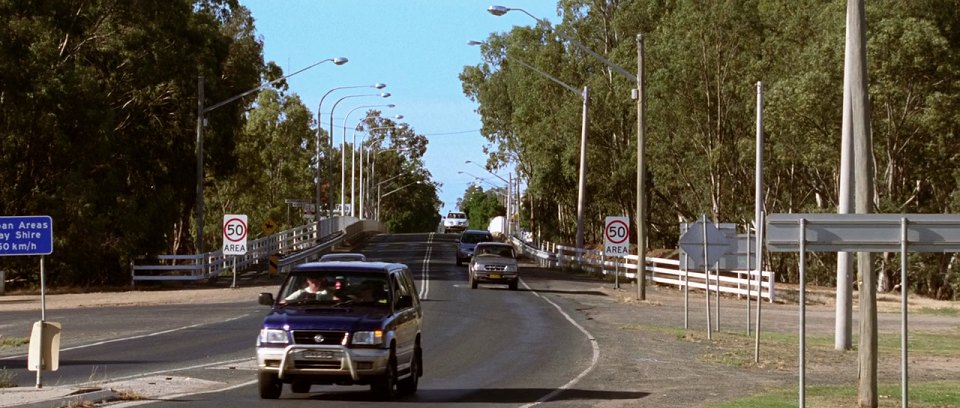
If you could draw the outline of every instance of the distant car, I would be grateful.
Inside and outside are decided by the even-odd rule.
[[[318,262],[348,261],[360,261],[362,262],[367,261],[365,255],[360,253],[329,253],[322,256]]]
[[[519,272],[515,250],[511,244],[496,242],[483,242],[476,245],[473,256],[468,267],[468,281],[472,289],[476,289],[479,283],[490,283],[507,284],[512,291],[518,288]]]
[[[478,243],[483,242],[495,241],[494,237],[489,231],[483,230],[466,230],[461,235],[458,241],[456,259],[457,266],[461,266],[464,262],[468,262],[474,254],[474,248]]]
[[[461,232],[466,230],[468,225],[467,218],[466,214],[462,212],[449,212],[443,220],[443,233],[457,232]]]
[[[373,262],[314,262],[299,265],[288,273],[275,298],[272,293],[260,293],[259,304],[273,307],[264,319],[256,343],[259,394],[261,399],[278,399],[286,382],[294,393],[307,393],[314,384],[369,385],[373,392],[385,399],[417,392],[419,377],[423,375],[421,338],[422,316],[421,305],[411,272],[405,264]]]

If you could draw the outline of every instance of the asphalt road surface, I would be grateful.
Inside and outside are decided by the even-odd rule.
[[[591,334],[556,303],[525,286],[516,292],[499,285],[483,285],[475,291],[466,286],[466,268],[455,266],[455,235],[430,234],[381,235],[370,240],[362,250],[370,259],[406,263],[415,274],[424,309],[424,372],[418,392],[392,404],[515,406],[533,404],[558,399],[561,390],[575,390],[577,382],[597,363],[598,350]],[[331,406],[384,406],[365,386],[313,386],[310,393],[293,394],[286,385],[279,401],[261,401],[257,394],[254,340],[267,309],[253,299],[240,303],[70,309],[47,311],[46,321],[69,322],[70,336],[61,347],[59,371],[43,373],[45,385],[114,384],[115,389],[155,386],[161,395],[124,403],[174,407]],[[0,364],[15,372],[18,386],[30,387],[35,384],[35,373],[17,367],[26,367],[25,355],[0,357]],[[27,327],[37,319],[36,312],[13,312],[4,314],[5,323]]]

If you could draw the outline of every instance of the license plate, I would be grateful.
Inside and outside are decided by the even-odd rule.
[[[321,351],[309,350],[303,352],[303,357],[309,359],[334,359],[334,352],[330,351]]]
[[[499,274],[490,274],[488,275],[490,279],[500,279],[501,277],[501,275]]]

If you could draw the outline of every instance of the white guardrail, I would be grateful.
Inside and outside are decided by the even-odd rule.
[[[600,274],[617,273],[628,279],[636,279],[637,255],[632,255],[622,258],[606,258],[600,250],[579,249],[547,242],[541,243],[539,249],[514,237],[512,242],[526,256],[537,261],[542,265],[557,268],[573,268]],[[774,271],[761,271],[758,276],[757,271],[737,270],[720,270],[718,274],[712,270],[709,277],[710,288],[725,293],[741,296],[757,296],[758,284],[761,297],[773,302],[775,298]],[[650,257],[646,257],[645,267],[648,280],[661,284],[699,289],[706,289],[707,279],[702,270],[681,271],[679,260]]]
[[[235,268],[241,271],[267,264],[271,256],[278,255],[278,272],[284,272],[294,265],[318,259],[327,250],[331,247],[365,232],[377,231],[381,233],[384,229],[382,224],[373,220],[361,220],[351,217],[334,217],[279,232],[259,239],[248,241],[246,255],[224,256],[221,248],[209,253],[190,255],[160,255],[152,257],[137,257],[131,263],[131,272],[132,284],[141,281],[195,281],[212,279]]]

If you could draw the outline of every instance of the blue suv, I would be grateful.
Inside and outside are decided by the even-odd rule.
[[[272,293],[260,293],[259,304],[272,306],[270,313],[265,317],[256,344],[260,398],[278,399],[285,383],[295,393],[307,393],[313,384],[369,385],[372,391],[385,399],[416,392],[419,378],[423,373],[421,340],[422,310],[413,278],[407,266],[400,263],[357,262],[319,262],[303,264],[288,273],[275,298]]]

